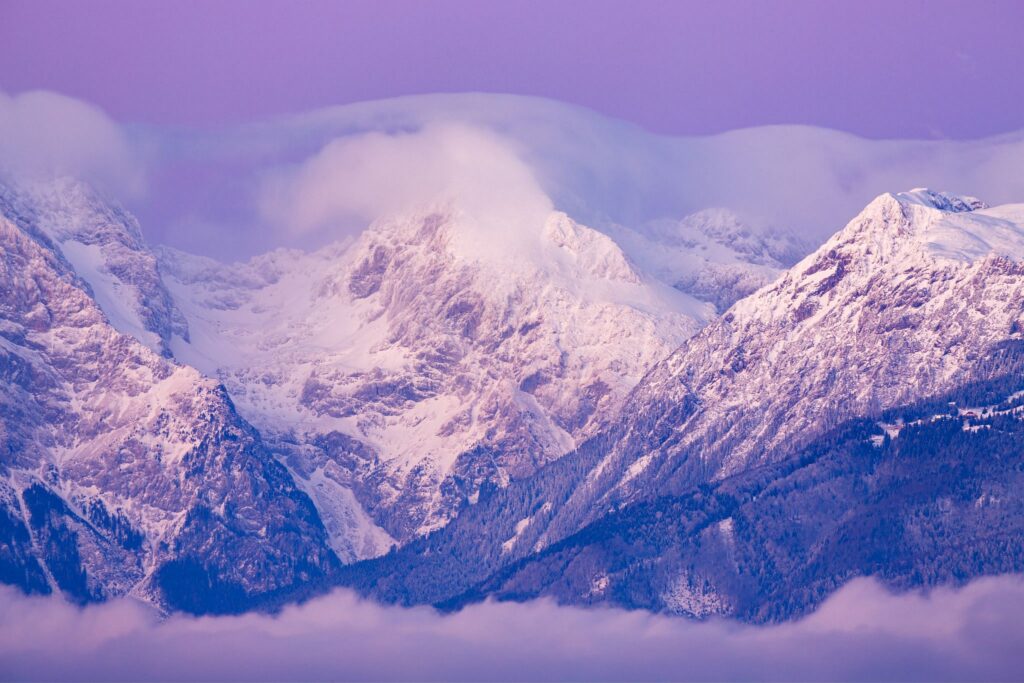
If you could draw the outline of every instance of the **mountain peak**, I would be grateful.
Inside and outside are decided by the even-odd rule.
[[[936,191],[926,188],[915,188],[909,191],[896,194],[895,198],[900,202],[906,204],[914,204],[928,207],[951,213],[962,213],[989,208],[987,204],[975,197],[964,195],[957,195],[945,192]]]
[[[1022,211],[1019,205],[989,207],[976,198],[923,189],[879,196],[845,227],[802,263],[806,266],[817,261],[824,255],[843,254],[870,269],[893,264],[907,266],[932,262],[949,264],[970,263],[992,257],[1010,259],[1016,261],[1024,260],[1024,227],[1021,220]]]
[[[987,371],[986,361],[1020,330],[1021,266],[1004,262],[1024,255],[1024,205],[963,210],[966,200],[924,191],[878,197],[832,239],[765,288],[741,300],[648,373],[631,395],[624,434],[600,461],[591,498],[581,499],[580,508],[603,509],[605,498],[613,504],[651,490],[683,490],[707,478],[723,478],[774,457],[787,457],[798,442],[824,433],[846,419],[870,415],[921,398],[940,395]]]
[[[153,350],[166,356],[170,354],[168,345],[172,334],[188,339],[187,323],[163,284],[156,259],[145,243],[137,219],[118,204],[108,200],[89,184],[74,178],[63,177],[48,181],[38,181],[0,186],[0,206],[28,232],[34,234],[64,259],[84,282],[111,323],[120,332],[129,334]]]
[[[563,212],[552,212],[544,226],[544,236],[547,241],[564,252],[569,257],[580,274],[599,279],[618,281],[639,285],[641,281],[625,254],[611,238],[597,231],[577,223]]]

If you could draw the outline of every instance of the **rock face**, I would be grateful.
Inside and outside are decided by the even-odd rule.
[[[170,354],[168,345],[173,335],[188,339],[187,324],[164,285],[155,256],[144,242],[137,221],[121,207],[106,201],[85,183],[67,178],[51,182],[14,186],[0,186],[0,205],[6,215],[18,217],[24,227],[44,235],[57,246],[78,277],[86,282],[87,288],[107,317],[118,330],[132,335],[151,348],[166,356]]]
[[[878,573],[904,585],[1011,569],[1019,564],[1017,503],[980,515],[968,506],[986,491],[1009,491],[1019,472],[1022,453],[1015,443],[1020,413],[1001,415],[999,426],[983,424],[927,425],[925,446],[885,441],[894,426],[949,413],[951,400],[962,407],[1013,402],[1024,385],[1021,345],[1024,328],[1024,207],[985,208],[977,201],[922,190],[879,197],[838,234],[771,285],[742,300],[648,373],[626,401],[619,421],[524,483],[489,493],[448,528],[388,558],[346,570],[345,581],[389,601],[446,603],[489,594],[515,599],[544,594],[570,602],[603,601],[694,614],[721,612],[762,619],[800,612],[852,574]],[[753,553],[736,569],[727,555],[702,554],[700,544],[713,522]],[[789,551],[810,562],[826,547],[846,555],[813,577],[783,557]],[[864,538],[853,524],[837,528],[833,494],[851,519],[901,527]],[[974,547],[973,535],[996,539],[996,549],[967,566],[955,558],[957,547]],[[807,535],[784,522],[757,525],[757,516],[770,509],[775,520],[808,521]],[[939,452],[921,468],[891,461],[903,452],[927,460],[929,447]],[[951,512],[940,525],[921,521],[935,510]],[[909,543],[910,550],[881,553],[887,543]],[[769,549],[780,566],[752,560]],[[1003,454],[998,464],[985,462],[991,447]],[[743,507],[746,527],[730,514]],[[962,487],[950,471],[964,472]],[[769,490],[781,503],[761,499]]]
[[[922,190],[877,198],[845,228],[772,284],[738,303],[648,374],[623,408],[624,435],[603,458],[589,485],[588,504],[619,504],[653,492],[676,492],[786,457],[840,423],[949,392],[955,388],[1002,371],[999,348],[1024,333],[1024,210],[1018,205],[985,210],[979,202]]]
[[[78,275],[52,235],[64,235],[39,217],[50,211],[22,194],[0,206],[0,488],[0,533],[6,538],[0,554],[3,579],[35,592],[61,591],[79,602],[132,593],[166,606],[197,612],[235,611],[298,586],[321,580],[338,565],[315,509],[251,427],[238,416],[224,388],[193,369],[172,362],[129,335],[118,332],[92,295],[96,290]],[[127,278],[119,291],[128,293],[127,303],[169,312],[173,309],[147,274],[152,258],[135,261],[131,243],[138,233],[116,234],[117,226],[132,228],[113,213],[107,226],[92,232],[97,255],[107,255],[102,275]],[[158,324],[142,330],[159,348]],[[92,238],[74,230],[74,240]],[[128,271],[118,271],[118,263],[129,263]]]
[[[277,252],[231,268],[165,250],[160,258],[171,290],[188,319],[193,341],[174,344],[176,357],[223,379],[240,410],[272,442],[289,452],[286,462],[317,502],[344,559],[367,557],[445,524],[487,484],[500,486],[529,475],[606,426],[643,372],[698,329],[711,308],[640,273],[610,238],[556,214],[498,254],[456,208],[446,207],[373,225],[354,245],[337,244],[312,254]]]

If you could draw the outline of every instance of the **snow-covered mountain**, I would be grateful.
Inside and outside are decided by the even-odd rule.
[[[145,245],[135,219],[79,182],[0,188],[0,524],[2,580],[35,592],[60,590],[82,602],[130,593],[172,609],[225,612],[278,601],[340,581],[386,600],[456,606],[487,595],[512,599],[545,594],[573,603],[609,603],[703,616],[714,612],[767,620],[802,612],[855,573],[880,573],[903,587],[1019,568],[1019,509],[1006,501],[1017,479],[1024,363],[1024,204],[989,208],[978,200],[924,190],[879,197],[825,244],[778,276],[804,249],[784,232],[751,226],[727,210],[704,211],[674,222],[592,231],[559,211],[502,233],[453,201],[379,220],[359,236],[310,252],[281,250],[235,265]]]
[[[8,216],[17,216],[26,229],[42,233],[58,247],[64,259],[72,265],[76,275],[86,282],[90,292],[116,329],[132,336],[162,355],[170,355],[168,344],[173,334],[188,339],[187,325],[164,286],[156,265],[156,258],[144,241],[137,220],[117,204],[107,201],[85,182],[64,177],[51,181],[1,185],[0,196]]]
[[[172,608],[230,611],[322,578],[339,565],[314,507],[264,445],[257,432],[238,416],[226,392],[214,381],[159,354],[165,321],[179,331],[150,254],[143,253],[134,224],[117,211],[97,209],[93,199],[70,186],[58,190],[58,203],[50,195],[4,189],[0,194],[0,514],[4,541],[0,553],[3,580],[33,592],[59,591],[80,602],[130,593]],[[116,321],[152,344],[153,349],[111,325]]]
[[[717,479],[786,454],[844,420],[943,394],[990,372],[1003,343],[1021,338],[1024,328],[1024,205],[987,208],[980,201],[917,189],[909,193],[881,195],[841,231],[770,286],[741,301],[645,377],[623,412],[627,419],[647,420],[660,405],[691,403],[693,410],[656,427],[667,437],[656,449],[640,453],[629,448],[605,461],[609,486],[623,495],[662,482],[684,487],[702,479]],[[614,480],[618,457],[628,473]]]
[[[879,196],[842,230],[770,285],[736,304],[649,372],[624,405],[616,435],[562,510],[550,511],[550,538],[564,535],[607,509],[657,494],[674,493],[785,458],[844,421],[946,394],[956,388],[1005,370],[1003,345],[1020,339],[1024,328],[1024,215],[1020,204],[987,209],[980,201],[923,190]]]
[[[353,244],[338,243],[310,254],[280,251],[231,267],[164,249],[160,254],[169,287],[188,320],[192,340],[175,339],[175,357],[223,380],[243,415],[288,454],[288,464],[318,504],[343,556],[351,559],[379,554],[391,545],[444,524],[487,482],[500,486],[528,475],[604,427],[645,371],[699,329],[713,309],[639,271],[611,239],[556,212],[511,241],[494,240],[452,206],[378,222]]]
[[[501,488],[525,478],[606,428],[644,373],[712,318],[714,305],[672,287],[676,275],[721,262],[769,276],[777,261],[768,243],[745,245],[749,233],[728,216],[689,228],[689,238],[719,245],[692,262],[676,227],[656,239],[676,249],[672,268],[648,272],[650,250],[628,257],[615,241],[557,212],[514,233],[496,234],[451,203],[376,223],[358,239],[340,242],[311,253],[280,250],[241,264],[227,265],[167,249],[149,250],[132,216],[79,181],[6,185],[1,193],[9,262],[4,331],[10,382],[4,387],[4,513],[12,536],[9,579],[31,590],[61,590],[83,601],[130,592],[169,607],[200,611],[233,609],[319,584],[342,561],[373,557],[449,521],[487,486]],[[28,319],[39,314],[47,322],[37,330]]]
[[[971,506],[955,507],[943,496],[978,496],[1004,487],[1023,456],[1015,446],[1019,411],[1012,410],[1024,384],[1024,206],[985,207],[980,201],[923,190],[879,197],[833,238],[769,286],[742,300],[653,368],[629,396],[617,422],[523,484],[490,495],[439,535],[413,543],[401,554],[347,572],[347,581],[385,599],[412,602],[459,601],[460,593],[483,581],[467,595],[551,595],[570,602],[602,601],[670,610],[669,601],[647,597],[643,576],[650,576],[661,596],[687,567],[679,565],[679,545],[656,546],[661,533],[699,547],[709,517],[730,536],[730,509],[750,501],[747,519],[755,525],[758,492],[768,485],[785,498],[784,519],[814,521],[801,553],[838,543],[846,559],[831,566],[814,595],[819,599],[853,572],[893,572],[905,584],[950,577],[955,547],[979,535],[999,539],[990,560],[956,568],[956,577],[1005,570],[1013,564],[1015,524],[1006,524],[1009,507],[968,524]],[[930,441],[911,447],[918,458],[932,449],[943,455],[919,474],[871,458],[856,467],[848,459],[888,443],[903,425],[949,415],[951,399],[963,408],[968,433],[998,428],[1010,435],[999,442],[1000,464],[986,471],[982,454],[995,442],[960,444],[941,423],[928,431]],[[833,494],[847,501],[850,520],[881,516],[925,536],[903,540],[922,553],[901,569],[878,561],[878,538],[894,539],[889,532],[858,540],[849,526],[837,526],[826,472],[836,473]],[[720,586],[723,611],[783,609],[760,602],[768,593],[733,595]],[[675,592],[716,612],[714,587],[686,578]],[[793,546],[785,524],[758,528],[758,542],[776,549]],[[957,512],[926,530],[915,520],[933,508]],[[782,571],[779,582],[795,581],[798,565],[761,565],[756,571]],[[944,478],[965,452],[963,490]],[[969,420],[994,412],[1007,414],[1010,425],[974,424]],[[814,600],[777,590],[774,600],[790,601],[790,613]],[[651,574],[653,558],[664,552],[672,571]],[[689,520],[674,527],[682,510],[657,501],[677,496]],[[928,534],[946,539],[941,562]],[[814,482],[812,492],[784,481],[797,470],[795,482]],[[724,551],[702,559],[736,565]],[[643,506],[653,517],[630,517],[633,506]],[[969,407],[981,395],[987,403],[1008,409]],[[901,497],[901,486],[912,483],[915,496]],[[764,575],[760,591],[776,590]],[[882,452],[898,458],[902,445]],[[608,531],[608,548],[596,540]],[[580,556],[566,548],[591,548]]]
[[[678,289],[701,300],[714,304],[718,312],[724,311],[735,302],[774,280],[780,273],[811,251],[813,247],[792,233],[746,219],[730,209],[703,209],[678,221],[657,220],[635,228],[614,225],[605,229],[633,260],[642,264],[645,270]]]

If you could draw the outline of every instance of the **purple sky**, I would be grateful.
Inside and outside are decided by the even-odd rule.
[[[865,1],[847,2],[605,2],[600,0],[488,2],[465,0],[319,2],[68,0],[0,0],[0,88],[13,92],[45,87],[94,102],[122,121],[170,124],[218,124],[354,101],[428,92],[483,91],[538,95],[583,105],[663,133],[706,133],[767,123],[803,123],[831,127],[873,137],[977,137],[1024,128],[1024,39],[1024,2]]]

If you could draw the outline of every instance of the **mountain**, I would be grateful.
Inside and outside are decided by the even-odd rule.
[[[661,220],[649,222],[639,227],[611,226],[606,230],[633,260],[642,264],[644,269],[677,289],[715,306],[717,312],[722,312],[734,303],[773,281],[782,271],[791,266],[813,249],[791,232],[747,219],[728,209],[713,208],[699,211],[677,221]]]
[[[282,250],[233,266],[145,244],[136,219],[83,182],[65,179],[0,186],[5,241],[3,466],[3,580],[40,593],[58,590],[82,602],[129,593],[173,610],[236,611],[312,590],[330,580],[340,563],[371,557],[441,527],[477,501],[481,490],[520,481],[606,429],[646,370],[698,330],[714,312],[712,304],[681,292],[642,268],[609,237],[556,212],[518,234],[497,235],[451,204],[376,223],[360,237],[310,253]],[[769,270],[776,261],[755,247],[738,257],[727,245],[747,235],[722,235],[711,259]]]
[[[544,595],[571,604],[607,604],[703,617],[717,613],[763,622],[802,615],[852,576],[872,574],[899,588],[962,581],[977,575],[1022,570],[1020,487],[1024,403],[1024,204],[989,208],[976,199],[923,190],[882,195],[816,251],[778,274],[802,249],[780,231],[750,227],[730,211],[707,211],[645,229],[593,230],[560,213],[501,232],[451,202],[377,221],[360,236],[310,253],[284,249],[235,265],[145,245],[135,219],[81,183],[62,180],[54,185],[0,186],[0,580],[39,594],[59,591],[80,603],[131,594],[170,610],[229,612],[268,607],[341,583],[384,601],[457,607],[486,597],[520,600]],[[715,311],[773,275],[774,279],[714,317]]]
[[[653,418],[662,437],[657,448],[637,452],[626,439],[604,459],[598,486],[609,499],[629,500],[634,490],[671,490],[722,477],[787,455],[843,421],[939,395],[1002,370],[992,365],[1001,344],[1022,338],[1024,318],[1021,295],[1024,284],[1024,210],[1019,204],[989,209],[977,201],[922,190],[879,197],[841,231],[771,285],[740,302],[650,372],[622,412],[640,425]],[[693,405],[684,415],[657,416],[663,405]]]
[[[850,576],[862,573],[898,576],[905,585],[1014,569],[1018,528],[1011,502],[968,521],[974,500],[1000,499],[1020,471],[1021,454],[1015,443],[1019,410],[999,415],[999,435],[991,422],[926,425],[927,447],[884,441],[898,426],[949,413],[951,399],[972,415],[984,412],[977,400],[1009,411],[1024,385],[1021,346],[1024,323],[1024,206],[987,208],[977,200],[919,190],[879,197],[838,234],[767,287],[742,300],[654,367],[628,396],[617,422],[523,483],[490,492],[447,528],[383,559],[346,569],[342,580],[384,600],[457,604],[468,596],[525,597],[550,594],[570,603],[600,601],[696,614],[720,611],[755,618],[799,612]],[[732,569],[727,554],[700,555],[701,566],[685,567],[712,521],[728,536],[734,528],[752,556]],[[826,547],[846,554],[847,564],[833,563],[815,586],[797,580],[803,565],[781,566],[787,550],[812,559]],[[976,562],[953,561],[956,549],[977,548],[975,537],[997,540]],[[919,533],[913,553],[872,556],[888,543],[907,542],[910,532]],[[710,579],[716,573],[746,576],[742,595]],[[881,526],[866,538],[856,532],[856,520],[872,520]],[[935,512],[949,513],[944,523],[920,523]],[[891,460],[912,452],[911,463],[927,460],[922,468]],[[837,510],[845,510],[850,526],[836,528]],[[660,559],[676,558],[659,573],[651,568]],[[783,500],[776,506],[760,497],[769,492]],[[670,584],[680,586],[675,604],[668,597]],[[745,527],[729,513],[742,507]],[[647,576],[647,598],[629,593],[643,588]],[[758,522],[769,511],[779,523]],[[802,538],[798,523],[810,526]]]
[[[637,608],[701,618],[718,615],[756,622],[779,621],[804,615],[853,577],[872,576],[897,590],[964,582],[975,577],[1024,571],[1024,507],[1015,492],[1024,484],[1024,458],[1019,443],[1024,434],[1024,405],[1019,390],[1008,396],[990,393],[992,404],[908,420],[903,410],[888,411],[887,418],[907,424],[890,437],[877,421],[853,420],[780,462],[753,468],[677,495],[658,496],[618,509],[520,562],[507,565],[483,581],[440,603],[449,609],[487,597],[520,600],[549,597],[564,603]],[[1016,350],[1018,368],[1013,386],[1024,387],[1024,352]]]
[[[169,343],[173,335],[188,338],[187,324],[164,285],[156,263],[156,257],[145,243],[137,220],[120,206],[106,200],[89,185],[81,181],[65,177],[53,181],[9,184],[2,187],[3,202],[7,208],[6,214],[18,217],[24,227],[42,234],[57,247],[111,322],[118,330],[129,334],[164,356],[170,356]]]
[[[317,504],[344,559],[372,556],[446,523],[488,483],[501,486],[527,476],[605,427],[644,372],[699,329],[713,309],[639,271],[610,238],[555,212],[511,241],[499,241],[450,204],[432,210],[376,223],[354,243],[336,243],[311,254],[283,250],[231,267],[169,250],[160,252],[168,286],[188,321],[191,340],[174,339],[175,357],[222,380],[245,418],[287,455],[285,462]]]
[[[3,188],[0,199],[0,463],[0,579],[34,593],[59,592],[82,603],[131,593],[169,609],[195,611],[235,611],[325,577],[339,565],[314,507],[249,424],[239,417],[226,391],[218,383],[161,355],[166,331],[183,329],[160,282],[153,257],[142,252],[136,225],[117,210],[100,210],[90,196],[66,187],[51,195]],[[151,343],[153,348],[114,328],[115,319]]]

